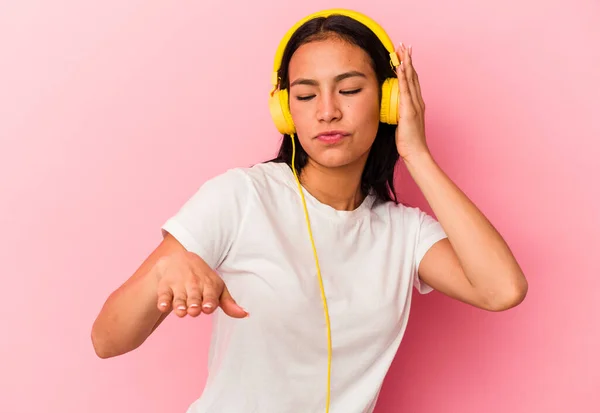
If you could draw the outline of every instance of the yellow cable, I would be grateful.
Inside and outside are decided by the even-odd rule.
[[[328,360],[327,383],[326,408],[326,412],[329,412],[330,399],[331,377],[332,342],[331,339],[331,329],[328,308],[320,269],[319,262],[315,245],[310,224],[310,221],[301,184],[295,169],[295,148],[294,133],[291,134],[293,152],[292,150],[292,168],[298,187],[301,196],[310,238],[313,250],[321,292],[321,296],[323,301],[324,311],[327,329],[328,349]]]

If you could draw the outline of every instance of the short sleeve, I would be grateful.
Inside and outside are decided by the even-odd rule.
[[[168,232],[174,237],[189,251],[196,253],[205,260],[210,267],[216,269],[223,261],[234,244],[243,221],[248,205],[249,184],[246,175],[239,169],[231,169],[210,179],[201,185],[197,190],[181,207],[178,211],[165,222],[161,228],[163,236]]]
[[[413,284],[419,293],[424,294],[430,293],[434,289],[421,280],[418,274],[418,270],[421,262],[427,251],[437,242],[447,237],[447,236],[440,223],[434,218],[423,211],[419,210],[419,223],[417,231],[415,250],[415,261],[413,278],[414,280]]]

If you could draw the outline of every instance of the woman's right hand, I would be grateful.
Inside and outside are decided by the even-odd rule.
[[[158,282],[158,309],[165,314],[172,309],[177,316],[182,317],[188,315],[195,317],[202,313],[211,314],[219,305],[226,315],[236,318],[243,318],[248,316],[247,312],[234,301],[220,276],[213,271],[204,260],[194,253],[187,251],[181,251],[163,257],[158,260],[153,270]]]

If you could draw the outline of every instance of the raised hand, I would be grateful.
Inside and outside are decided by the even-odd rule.
[[[425,111],[425,104],[422,97],[420,84],[417,73],[413,66],[412,55],[412,46],[406,47],[401,42],[397,49],[397,53],[401,63],[397,71],[399,87],[399,115],[398,124],[396,132],[396,144],[400,157],[405,161],[412,156],[428,151],[426,140],[424,115]]]
[[[157,278],[158,282],[157,292],[158,296],[157,306],[160,311],[165,313],[172,309],[177,316],[182,317],[188,315],[195,317],[202,313],[209,314],[215,311],[218,306],[228,315],[235,318],[242,318],[249,316],[247,312],[234,301],[220,276],[213,271],[198,255],[184,250],[161,258],[153,268],[154,274]]]

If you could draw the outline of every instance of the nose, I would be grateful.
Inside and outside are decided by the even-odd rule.
[[[317,113],[317,117],[319,121],[327,122],[331,122],[335,120],[339,120],[341,118],[342,114],[339,103],[334,95],[330,93],[321,93],[318,98]]]

